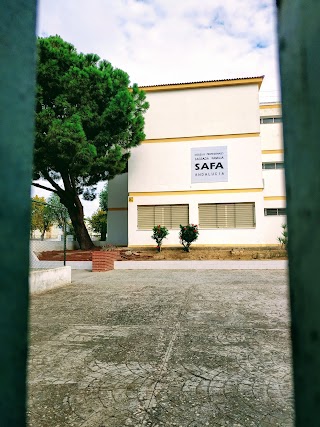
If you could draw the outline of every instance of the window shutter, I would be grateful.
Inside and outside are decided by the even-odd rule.
[[[138,230],[152,230],[153,227],[157,225],[165,226],[169,229],[175,228],[179,228],[179,224],[186,225],[189,223],[189,205],[147,205],[146,206],[138,205],[137,209],[138,217]]]
[[[154,206],[138,206],[138,229],[145,229],[145,230],[153,228],[155,223],[154,212]]]
[[[215,204],[200,204],[199,207],[199,227],[202,228],[206,229],[211,228],[217,228],[217,205]]]
[[[251,228],[255,227],[255,214],[254,203],[239,203],[235,204],[235,216],[236,222],[235,227],[238,228]]]
[[[224,206],[223,212],[224,212],[223,224],[221,224],[221,227],[226,228],[234,228],[236,227],[235,222],[235,204],[225,204],[221,206]]]
[[[172,220],[171,227],[174,228],[179,228],[180,224],[183,225],[188,225],[189,223],[189,206],[187,205],[172,205],[171,208]]]
[[[168,228],[171,228],[171,209],[170,205],[157,205],[159,206],[154,206],[155,212],[155,224],[153,225],[159,225],[164,226]]]
[[[216,228],[255,228],[255,203],[234,203],[224,204],[220,203],[218,204],[199,204],[199,227],[203,229]]]
[[[235,228],[235,211],[234,204],[217,204],[217,228]]]

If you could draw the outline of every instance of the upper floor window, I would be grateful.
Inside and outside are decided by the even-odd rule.
[[[284,162],[263,162],[262,164],[262,168],[263,170],[280,169],[284,169]]]
[[[277,116],[275,117],[260,117],[260,123],[263,124],[269,124],[278,123],[282,123],[282,118],[281,116]]]
[[[264,211],[265,216],[282,216],[286,215],[286,208],[265,208]]]

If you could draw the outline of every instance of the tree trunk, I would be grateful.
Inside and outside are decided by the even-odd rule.
[[[106,241],[107,226],[106,224],[102,224],[101,229],[100,236],[101,234],[100,238],[100,241]]]
[[[69,214],[80,249],[87,250],[94,248],[94,244],[93,244],[88,232],[85,224],[84,219],[83,207],[79,198],[78,195],[71,192],[63,191],[62,195],[58,194],[60,197],[61,202],[65,205],[68,210]]]
[[[75,180],[72,176],[66,173],[61,173],[61,177],[63,181],[64,185],[64,189],[63,189],[57,185],[47,172],[44,172],[43,175],[51,184],[55,189],[59,197],[62,204],[67,208],[74,230],[75,235],[81,249],[85,250],[89,250],[94,248],[94,244],[93,244],[86,227],[84,220],[84,216],[83,207],[79,197],[77,193],[77,188]]]
[[[43,241],[44,240],[45,230],[41,232],[41,241]]]
[[[78,210],[73,208],[71,212],[69,209],[69,213],[72,224],[75,232],[76,238],[79,244],[80,248],[80,249],[87,250],[94,248],[94,244],[93,244],[86,227],[83,214]]]

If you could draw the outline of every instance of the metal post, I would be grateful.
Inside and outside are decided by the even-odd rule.
[[[35,79],[36,39],[35,34],[36,0],[1,0],[0,5],[0,118],[0,188],[1,192],[0,221],[0,267],[1,275],[0,300],[0,425],[6,427],[23,427],[26,423],[26,377],[28,298],[30,215],[30,189],[32,169],[32,156],[34,132]]]
[[[320,252],[320,78],[320,58],[319,54],[320,38],[319,24],[320,20],[320,2],[316,0],[278,0],[279,16],[279,39],[283,111],[287,201],[289,245],[289,266],[294,376],[296,419],[296,427],[319,427],[320,413],[320,279],[319,274]]]
[[[66,219],[64,216],[64,222],[63,226],[64,232],[64,266],[66,266],[66,242],[67,234],[66,236],[67,230],[66,223]]]

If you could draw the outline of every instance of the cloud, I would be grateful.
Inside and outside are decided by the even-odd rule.
[[[39,0],[38,35],[60,34],[65,40],[73,43],[79,51],[98,53],[101,57],[110,61],[114,66],[124,69],[130,76],[132,81],[141,85],[208,80],[257,75],[266,75],[261,94],[267,91],[277,91],[279,87],[276,32],[275,27],[276,12],[273,0],[217,0],[213,2],[209,0],[188,0],[173,2],[169,0],[93,0],[89,2],[85,0]]]

